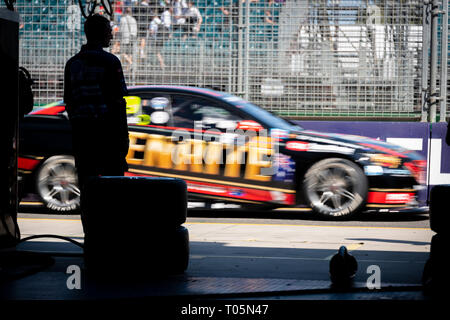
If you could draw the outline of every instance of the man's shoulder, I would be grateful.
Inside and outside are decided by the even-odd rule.
[[[66,67],[72,65],[75,61],[82,60],[98,61],[102,64],[114,67],[121,67],[121,62],[117,56],[109,52],[102,50],[86,50],[78,53],[69,59],[66,63]]]
[[[76,54],[67,60],[66,65],[66,67],[70,65],[75,61],[79,59],[79,53]]]
[[[102,56],[104,56],[105,60],[109,62],[108,63],[117,65],[118,63],[120,66],[120,61],[118,57],[115,55],[109,52],[102,50]]]

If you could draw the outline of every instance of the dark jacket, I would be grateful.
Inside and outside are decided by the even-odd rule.
[[[126,111],[126,103],[123,97],[128,94],[120,61],[116,56],[105,51],[100,47],[84,45],[79,53],[70,59],[66,64],[64,78],[64,99],[69,117],[72,125],[74,152],[78,167],[84,168],[89,167],[94,173],[103,174],[99,171],[109,163],[115,166],[119,164],[126,167],[125,157],[127,153],[129,144]]]

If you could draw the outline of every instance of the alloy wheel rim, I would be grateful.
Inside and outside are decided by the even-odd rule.
[[[78,185],[78,181],[75,168],[70,161],[57,161],[57,162],[49,164],[43,168],[40,173],[38,182],[39,190],[41,197],[48,203],[50,207],[63,208],[70,208],[78,206],[79,202],[80,192]]]
[[[307,179],[307,192],[313,206],[320,209],[323,212],[331,216],[341,215],[342,211],[351,206],[357,198],[356,186],[357,182],[356,174],[354,169],[343,165],[335,165],[324,168],[319,168],[310,174]]]

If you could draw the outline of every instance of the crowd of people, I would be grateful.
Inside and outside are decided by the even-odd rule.
[[[161,68],[166,67],[161,51],[165,41],[171,38],[174,31],[180,31],[183,40],[190,38],[197,38],[204,20],[201,12],[192,0],[119,0],[114,2],[112,23],[114,40],[111,52],[117,55],[121,60],[126,72],[138,61],[145,61],[148,55],[147,48],[152,48],[155,52]],[[264,3],[265,23],[272,24],[277,24],[274,13],[282,4],[284,0],[248,0],[252,3]],[[230,16],[237,8],[237,0],[222,0],[220,6],[216,7],[225,16]],[[239,0],[243,3],[247,0]]]
[[[174,30],[181,30],[183,34],[183,40],[189,37],[196,38],[200,30],[203,20],[200,10],[195,6],[194,2],[187,0],[144,0],[134,1],[130,0],[124,1],[119,0],[114,2],[114,13],[112,22],[114,39],[111,51],[119,57],[124,65],[126,71],[134,64],[133,59],[138,59],[145,60],[147,56],[146,47],[154,48],[161,68],[165,68],[164,59],[161,50],[165,40],[171,38]]]

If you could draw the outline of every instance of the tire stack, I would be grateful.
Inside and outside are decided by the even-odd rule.
[[[82,191],[82,219],[85,236],[85,265],[88,272],[99,276],[103,275],[124,279],[165,274],[175,274],[182,273],[187,269],[189,261],[189,237],[188,230],[181,225],[186,222],[187,202],[187,185],[182,179],[135,177],[104,177],[90,178]]]
[[[447,287],[448,281],[447,263],[446,256],[449,252],[448,248],[449,240],[448,229],[450,217],[449,218],[450,212],[448,202],[450,198],[450,185],[437,185],[431,190],[430,199],[430,208],[429,212],[430,216],[430,227],[436,233],[432,238],[429,258],[425,265],[422,280],[424,290],[426,294],[435,295],[442,292]]]

